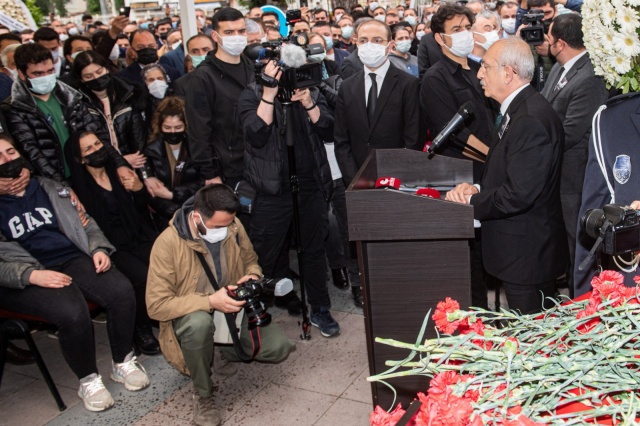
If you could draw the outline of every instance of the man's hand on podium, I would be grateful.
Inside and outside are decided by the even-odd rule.
[[[471,184],[465,182],[458,185],[452,190],[447,192],[446,195],[445,200],[459,203],[464,204],[469,204],[470,197],[475,194],[480,193],[477,187]]]

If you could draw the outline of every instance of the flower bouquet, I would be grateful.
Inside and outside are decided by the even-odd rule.
[[[608,86],[622,89],[623,93],[640,90],[640,40],[637,35],[640,30],[640,18],[638,12],[640,5],[640,0],[585,0],[582,7],[584,41],[594,67],[596,75],[603,76]]]
[[[427,393],[418,393],[419,410],[408,423],[420,426],[492,425],[603,424],[628,425],[640,423],[640,399],[636,393],[640,388],[640,287],[626,288],[622,274],[605,270],[592,281],[593,292],[580,299],[559,304],[541,314],[523,316],[513,312],[492,312],[474,308],[470,311],[461,311],[458,302],[449,298],[439,303],[432,317],[439,333],[437,338],[422,341],[429,315],[425,319],[417,343],[406,343],[388,339],[376,338],[376,342],[410,350],[409,356],[402,360],[385,362],[390,369],[366,380],[384,382],[389,378],[416,375],[432,377]],[[402,425],[406,424],[403,408],[399,405],[389,413],[378,407],[370,416],[371,425],[393,426],[403,418]],[[640,276],[634,280],[640,284]]]

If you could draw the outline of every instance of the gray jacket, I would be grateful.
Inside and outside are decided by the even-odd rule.
[[[67,187],[60,183],[50,179],[41,177],[35,177],[47,195],[52,205],[61,232],[83,252],[89,256],[93,256],[97,251],[102,251],[109,255],[116,250],[105,237],[94,220],[90,219],[87,225],[83,227],[75,207],[71,204]],[[9,241],[0,233],[0,287],[5,287],[21,289],[28,285],[30,275],[33,270],[41,270],[46,269],[18,243]]]

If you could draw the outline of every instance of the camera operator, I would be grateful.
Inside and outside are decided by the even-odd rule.
[[[638,141],[640,134],[640,127],[636,127],[637,121],[637,112],[640,107],[640,93],[633,93],[612,98],[596,114],[589,144],[589,153],[586,167],[579,218],[583,218],[588,209],[602,209],[604,205],[614,203],[628,206],[636,210],[640,210],[640,176],[636,166],[640,160]],[[595,241],[587,235],[585,228],[579,219],[577,233],[574,276],[574,295],[579,296],[591,290],[591,280],[598,271],[598,263],[605,269],[617,270],[625,275],[625,285],[635,287],[633,277],[638,274],[632,263],[638,261],[637,250],[634,255],[628,254],[615,258],[600,252],[596,254],[599,262],[596,262],[596,256],[592,257],[583,270],[579,269],[580,264],[586,259]],[[628,241],[629,244],[640,244],[637,238]]]
[[[533,12],[541,12],[543,15],[542,19],[539,21],[544,30],[544,39],[541,44],[531,45],[532,51],[536,65],[533,83],[541,91],[552,67],[556,61],[555,57],[550,52],[550,47],[549,40],[547,36],[551,23],[558,13],[556,4],[554,0],[529,0],[528,5],[529,9],[524,16]],[[520,36],[521,32],[524,28],[533,26],[533,24],[522,24],[517,30],[517,35]],[[542,74],[540,64],[542,63],[544,72]]]
[[[256,190],[250,235],[264,272],[272,278],[286,277],[289,272],[288,251],[289,239],[288,232],[294,219],[294,213],[289,163],[287,155],[283,106],[278,97],[279,88],[250,84],[241,95],[238,104],[238,111],[245,134],[245,177]],[[299,182],[298,202],[299,206],[300,242],[302,249],[301,273],[305,278],[305,287],[311,308],[310,323],[319,328],[323,336],[330,337],[340,334],[340,328],[329,312],[330,302],[326,281],[325,241],[327,234],[327,212],[333,186],[333,181],[323,142],[333,140],[333,118],[323,97],[316,88],[294,90],[291,100],[293,107],[288,110],[294,127],[295,153],[295,165]],[[269,61],[264,67],[262,79],[269,78],[280,80],[282,73],[275,61]]]
[[[199,425],[221,425],[220,411],[214,406],[211,367],[214,355],[214,342],[228,342],[229,332],[226,322],[217,320],[214,312],[231,313],[240,312],[246,302],[236,300],[227,293],[227,289],[235,290],[237,285],[262,276],[257,257],[242,224],[236,217],[240,204],[232,189],[222,184],[211,184],[201,189],[177,211],[168,228],[157,238],[151,253],[146,299],[149,316],[160,321],[160,343],[164,357],[182,373],[190,375],[194,388],[194,424]],[[259,327],[262,346],[255,359],[264,362],[280,362],[295,347],[275,324]],[[246,353],[251,351],[252,343],[245,314],[240,327],[240,341]],[[202,253],[221,288],[215,292],[196,253]],[[240,361],[233,347],[225,346],[220,350],[227,361]],[[214,364],[214,373],[225,375],[230,373],[222,371],[217,358]],[[238,316],[236,323],[243,317]]]

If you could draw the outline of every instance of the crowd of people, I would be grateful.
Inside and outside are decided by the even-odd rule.
[[[162,355],[193,381],[195,424],[220,424],[220,414],[212,399],[211,364],[215,374],[234,374],[227,362],[243,359],[241,351],[255,349],[242,302],[231,293],[248,280],[292,278],[288,255],[292,243],[298,244],[311,322],[325,338],[340,335],[340,326],[331,315],[326,262],[334,286],[352,292],[354,306],[363,306],[355,248],[349,243],[345,190],[372,149],[397,148],[424,150],[464,103],[473,102],[475,112],[438,153],[473,161],[473,182],[463,183],[445,195],[448,201],[472,204],[479,226],[471,243],[472,305],[487,308],[487,283],[502,281],[510,308],[529,313],[540,311],[546,296],[555,296],[557,280],[563,276],[572,290],[578,222],[593,114],[610,96],[602,80],[595,76],[584,45],[579,0],[557,0],[441,2],[417,12],[408,3],[385,7],[372,0],[363,5],[327,10],[305,8],[285,32],[278,14],[254,6],[246,15],[231,7],[220,8],[210,16],[196,8],[197,33],[186,38],[177,15],[136,21],[120,14],[103,23],[85,14],[80,25],[55,20],[37,30],[18,33],[0,28],[0,210],[0,307],[45,318],[57,328],[63,355],[80,381],[79,395],[88,411],[101,411],[115,404],[96,367],[88,300],[105,309],[113,362],[111,378],[131,390],[143,389],[150,381],[135,355]],[[291,90],[278,84],[283,77],[283,65],[264,53],[263,44],[280,41],[288,31],[322,47],[306,57],[309,64],[318,64],[323,78],[312,87]],[[273,323],[259,328],[262,338],[255,360],[281,362],[294,347]],[[544,41],[534,47],[521,40],[522,16],[529,8],[543,11]],[[274,303],[299,316],[304,306],[294,290],[277,296]],[[213,343],[232,343],[236,327],[241,328],[240,341],[218,354]],[[153,332],[153,322],[159,322],[159,340]]]

